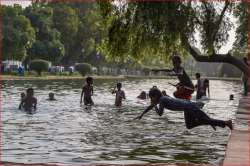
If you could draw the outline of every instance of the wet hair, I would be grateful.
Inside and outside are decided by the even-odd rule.
[[[181,56],[175,55],[172,57],[172,62],[175,63],[182,63],[182,61],[180,57]]]
[[[122,85],[119,81],[117,84],[117,87],[122,87]]]
[[[162,93],[163,96],[166,96],[167,95],[165,90],[163,90]]]
[[[54,96],[54,93],[50,92],[49,95],[50,96]]]
[[[93,82],[93,78],[91,77],[87,77],[86,80],[87,83]]]
[[[199,73],[197,73],[195,74],[196,78],[200,78],[201,74]]]
[[[204,79],[204,83],[209,83],[209,80],[208,79]]]
[[[34,89],[32,88],[28,88],[26,92],[28,93],[33,92],[34,92]]]
[[[149,97],[157,97],[158,98],[162,97],[162,95],[161,91],[157,88],[151,88],[149,92]]]

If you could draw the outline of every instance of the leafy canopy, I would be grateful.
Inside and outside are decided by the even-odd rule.
[[[146,57],[156,58],[154,57],[159,57],[167,62],[173,53],[178,53],[182,55],[188,55],[189,51],[186,46],[197,44],[195,34],[200,34],[198,39],[202,46],[202,51],[204,51],[206,56],[214,53],[218,53],[220,48],[227,43],[229,35],[228,33],[231,29],[233,24],[230,14],[232,14],[241,3],[242,2],[236,3],[228,1],[169,1],[165,2],[159,1],[155,2],[151,1],[136,2],[122,1],[124,3],[118,3],[113,1],[99,2],[99,6],[103,17],[105,19],[104,23],[107,28],[106,35],[102,42],[99,50],[113,59],[124,60],[132,58],[140,61]]]

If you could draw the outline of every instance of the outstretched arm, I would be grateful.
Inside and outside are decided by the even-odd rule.
[[[170,69],[152,69],[152,71],[157,72],[163,71],[166,72],[172,72],[174,70]]]
[[[22,100],[19,105],[18,109],[21,110],[21,109],[23,105],[23,100]]]
[[[83,88],[81,93],[80,102],[81,103],[82,103],[82,99],[84,91],[84,88]]]
[[[210,99],[210,89],[208,84],[208,96]]]
[[[136,117],[135,120],[138,119],[140,120],[143,116],[145,114],[153,108],[155,107],[155,105],[151,105],[149,106],[144,110],[142,114]]]
[[[34,106],[35,111],[37,108],[37,99],[35,99]]]

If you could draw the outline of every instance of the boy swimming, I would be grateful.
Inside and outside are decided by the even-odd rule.
[[[191,95],[194,91],[194,86],[190,78],[187,74],[183,67],[181,65],[182,62],[180,56],[178,56],[176,55],[172,57],[173,69],[153,69],[152,71],[158,72],[159,71],[163,71],[168,72],[170,76],[177,76],[179,80],[179,83],[176,85],[175,85],[177,89],[174,93],[174,96],[177,98],[190,100],[191,99]]]
[[[184,111],[184,113],[186,128],[189,129],[199,126],[204,125],[208,125],[212,126],[215,131],[217,126],[220,127],[224,128],[226,126],[230,128],[231,130],[233,129],[232,122],[231,120],[226,121],[214,119],[210,118],[209,116],[199,109],[197,105],[195,103],[184,100],[178,99],[173,98],[169,96],[163,96],[160,90],[156,88],[152,88],[149,92],[149,96],[151,100],[151,105],[147,108],[146,108],[142,114],[135,118],[136,119],[141,119],[143,116],[145,114],[152,109],[155,108],[156,111],[161,117],[165,109],[167,109],[175,111]],[[156,106],[159,105],[159,108]]]
[[[37,100],[34,96],[34,92],[33,88],[28,88],[26,93],[26,97],[24,98],[20,104],[21,108],[24,108],[25,111],[31,112],[36,110],[37,102]]]
[[[206,93],[208,90],[208,96],[210,96],[209,84],[209,80],[208,79],[204,79],[204,80],[199,77],[201,77],[200,73],[196,73],[195,75],[197,80],[197,84],[195,86],[197,92],[196,97],[196,99],[200,99],[204,96],[207,96]]]
[[[125,93],[122,89],[121,91],[122,85],[121,83],[117,83],[117,90],[114,89],[112,92],[113,95],[115,92],[116,96],[115,101],[115,106],[122,106],[122,100],[125,99],[126,99],[125,94]]]
[[[137,98],[143,100],[147,99],[147,95],[145,91],[142,91],[138,97],[137,95]]]
[[[94,105],[94,103],[91,96],[93,96],[93,78],[91,77],[87,77],[86,80],[86,84],[83,86],[81,94],[80,103],[82,103],[83,93],[84,95],[84,105]]]
[[[49,98],[47,100],[51,101],[55,101],[56,100],[54,96],[54,93],[50,92],[49,94]]]

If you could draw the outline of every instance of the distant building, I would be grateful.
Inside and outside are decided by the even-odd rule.
[[[11,60],[4,60],[6,61],[2,61],[2,68],[0,68],[4,71],[17,71],[19,67],[23,67],[22,64],[22,62],[21,61]]]

